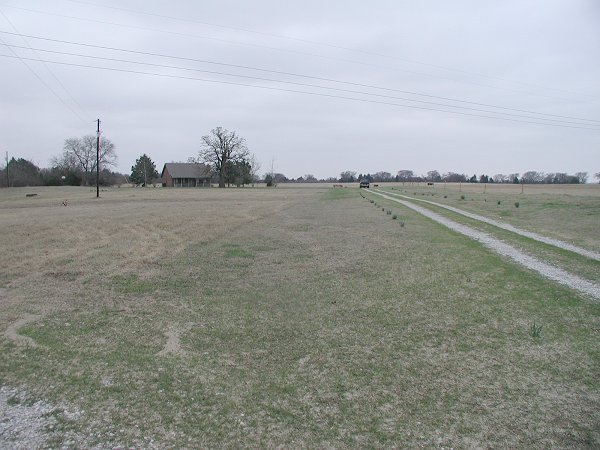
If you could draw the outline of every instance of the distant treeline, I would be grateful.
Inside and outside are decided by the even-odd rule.
[[[372,174],[368,173],[364,174],[353,171],[343,171],[338,178],[329,178],[318,180],[313,175],[306,175],[297,179],[289,179],[282,174],[276,174],[279,182],[335,182],[350,183],[364,180],[371,182],[447,182],[482,183],[547,184],[582,184],[588,181],[588,172],[578,172],[572,175],[565,173],[546,173],[534,171],[529,171],[522,174],[515,173],[511,174],[497,174],[490,176],[486,174],[469,176],[465,174],[450,172],[441,174],[435,170],[430,171],[425,175],[417,175],[411,170],[399,170],[396,175],[383,171]],[[593,176],[600,181],[600,172]]]
[[[95,177],[91,178],[81,170],[71,167],[64,167],[56,166],[48,168],[40,168],[32,162],[22,158],[13,158],[9,160],[8,165],[0,168],[0,187],[49,186],[57,186],[68,185],[72,186],[95,185]],[[100,171],[100,184],[104,186],[118,185],[127,182],[124,175],[105,169]]]
[[[535,171],[528,171],[521,174],[516,173],[508,174],[497,174],[490,176],[486,174],[469,176],[465,174],[450,172],[440,174],[437,170],[428,171],[426,175],[417,175],[411,170],[400,170],[394,175],[388,172],[382,171],[372,174],[368,173],[364,174],[353,171],[343,171],[339,177],[333,177],[318,179],[313,174],[307,174],[296,179],[287,177],[281,173],[265,174],[262,180],[245,177],[243,184],[255,181],[271,182],[275,184],[282,183],[302,183],[335,182],[350,183],[365,180],[371,182],[443,182],[484,183],[543,184],[585,184],[588,180],[588,172],[578,172],[574,174],[560,173],[547,173]],[[58,186],[65,185],[78,186],[95,185],[95,168],[83,167],[72,162],[68,164],[67,157],[54,158],[52,168],[40,168],[32,162],[22,158],[13,158],[8,162],[8,166],[0,167],[0,187],[47,186]],[[104,168],[100,173],[100,184],[104,186],[119,185],[128,182],[127,176]],[[600,172],[593,176],[600,182]]]

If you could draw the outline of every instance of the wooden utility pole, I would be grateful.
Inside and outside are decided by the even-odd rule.
[[[97,162],[96,178],[97,198],[99,198],[99,180],[100,158],[100,119],[97,119],[97,153],[96,164]]]

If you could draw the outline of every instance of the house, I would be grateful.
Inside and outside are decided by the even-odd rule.
[[[163,168],[161,175],[162,183],[162,187],[210,187],[211,173],[210,167],[204,164],[198,163],[166,163]]]

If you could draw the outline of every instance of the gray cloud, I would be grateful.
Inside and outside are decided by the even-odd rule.
[[[108,1],[96,0],[92,3],[187,18],[188,22],[100,7],[73,1],[4,0],[0,9],[23,34],[278,70],[550,114],[600,120],[600,65],[598,55],[600,9],[595,1],[516,1],[494,2],[383,1],[366,4],[362,1],[294,2],[264,1],[176,2]],[[82,112],[40,62],[28,63],[85,121],[80,120],[16,59],[2,58],[0,150],[46,165],[50,157],[60,153],[65,138],[94,133],[94,119],[101,118],[105,135],[117,144],[120,170],[127,172],[140,153],[148,153],[159,165],[196,155],[202,136],[218,125],[239,131],[266,168],[274,157],[276,170],[294,177],[310,173],[322,178],[347,169],[368,172],[411,169],[420,174],[432,169],[476,173],[518,172],[533,169],[545,171],[600,171],[600,131],[529,124],[257,88],[49,64],[54,73],[81,107]],[[445,103],[449,101],[295,77],[81,47],[28,39],[32,47],[248,75]],[[218,75],[79,58],[39,52],[38,56],[49,60],[224,81],[366,99],[363,95]],[[0,33],[3,42],[23,46],[21,38]],[[369,97],[375,101],[408,104],[405,100]],[[1,15],[0,31],[14,31]],[[27,50],[15,49],[21,57],[38,57]],[[204,25],[199,22],[217,23],[226,27]],[[3,45],[0,53],[7,55],[11,52]],[[423,107],[446,109],[439,106],[419,104]],[[491,114],[455,109],[470,114]],[[49,15],[18,8],[46,11]],[[86,20],[77,20],[59,15],[76,16]],[[586,122],[600,129],[600,122]]]

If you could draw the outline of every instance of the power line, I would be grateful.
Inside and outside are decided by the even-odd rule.
[[[382,53],[369,51],[318,41],[259,31],[245,28],[219,24],[188,18],[155,13],[133,9],[100,4],[92,2],[80,0],[65,0],[71,2],[91,6],[148,16],[168,19],[183,22],[204,25],[222,29],[238,31],[262,36],[271,37],[315,45],[367,55],[374,56],[420,65],[427,67],[449,71],[507,82],[529,87],[540,88],[564,93],[582,95],[579,93],[573,92],[561,89],[546,87],[476,72],[435,64],[428,63],[412,59],[403,58]]]
[[[44,66],[46,69],[67,95],[76,106],[83,112],[83,108],[66,87],[45,62]],[[22,35],[13,23],[4,13],[0,8],[0,13],[9,24],[14,30],[16,35],[20,37],[26,45],[26,48],[30,50],[35,54],[35,51],[26,39],[24,35]],[[77,114],[80,119],[87,123],[80,114]],[[18,46],[13,46],[18,48]]]
[[[580,125],[590,125],[577,122],[541,117],[533,117],[524,115],[501,112],[469,107],[446,104],[387,95],[373,93],[348,89],[343,89],[327,86],[281,80],[237,74],[199,69],[177,66],[136,61],[114,58],[103,57],[43,49],[33,49],[42,52],[107,61],[171,69],[205,73],[215,75],[226,76],[278,83],[306,87],[370,96],[418,103],[449,108],[453,108],[486,113],[491,114],[499,114],[511,117],[516,117],[537,120],[544,120],[552,124],[553,122]],[[12,48],[28,48],[15,45],[6,45]]]
[[[243,65],[218,62],[209,60],[185,57],[149,52],[106,46],[70,41],[49,38],[31,35],[23,35],[29,38],[58,43],[113,51],[172,59],[193,62],[264,72],[329,82],[347,85],[381,90],[390,92],[394,92],[441,100],[500,109],[508,111],[520,112],[558,118],[600,123],[600,120],[553,114],[515,108],[507,107],[440,96],[367,84],[345,81],[290,72],[273,70]],[[93,56],[66,53],[62,53],[76,56],[91,57]],[[15,34],[1,30],[0,33],[9,34]],[[408,99],[401,99],[404,100],[421,102],[423,101]],[[460,107],[452,105],[444,105],[450,107]],[[286,82],[290,84],[300,84],[298,83]],[[39,50],[41,51],[52,52],[49,50]],[[243,75],[231,75],[240,77]],[[224,73],[214,72],[221,75]],[[214,73],[209,71],[203,71],[209,73]],[[256,78],[247,76],[245,78]],[[270,81],[276,81],[274,80],[264,79]]]
[[[280,52],[289,53],[354,64],[388,70],[398,70],[398,68],[392,68],[385,66],[348,59],[323,55],[318,54],[251,43],[231,40],[180,32],[164,30],[155,28],[138,26],[100,20],[67,15],[8,5],[0,4],[2,6],[32,13],[40,14],[100,24],[167,34],[178,36],[209,40],[226,44],[266,49],[273,51]],[[468,84],[492,89],[554,99],[569,100],[561,97],[497,86],[470,81],[452,78],[420,72],[404,68],[400,70],[421,76],[425,76],[435,78],[441,78],[464,84]]]
[[[78,114],[69,104],[65,102],[63,98],[47,83],[43,79],[25,60],[38,61],[30,58],[24,58],[19,55],[13,50],[10,47],[9,49],[13,54],[13,56],[9,55],[2,55],[2,56],[19,59],[27,68],[47,89],[68,109],[84,123],[86,123],[85,119]],[[6,46],[9,46],[3,41],[0,37],[0,43]]]
[[[500,117],[454,111],[450,111],[434,108],[388,102],[329,94],[266,86],[254,85],[246,83],[219,80],[215,80],[177,75],[139,71],[127,69],[113,68],[55,61],[43,60],[48,63],[77,67],[120,72],[125,73],[144,75],[204,82],[254,88],[266,90],[286,92],[331,98],[360,102],[423,110],[440,112],[458,115],[522,123],[541,125],[564,128],[583,129],[593,131],[600,131],[600,128],[594,128],[570,125],[564,125],[552,123],[547,123]],[[0,57],[16,58],[19,56],[6,55],[0,54]],[[21,58],[33,61],[40,61],[39,59],[29,58]]]

